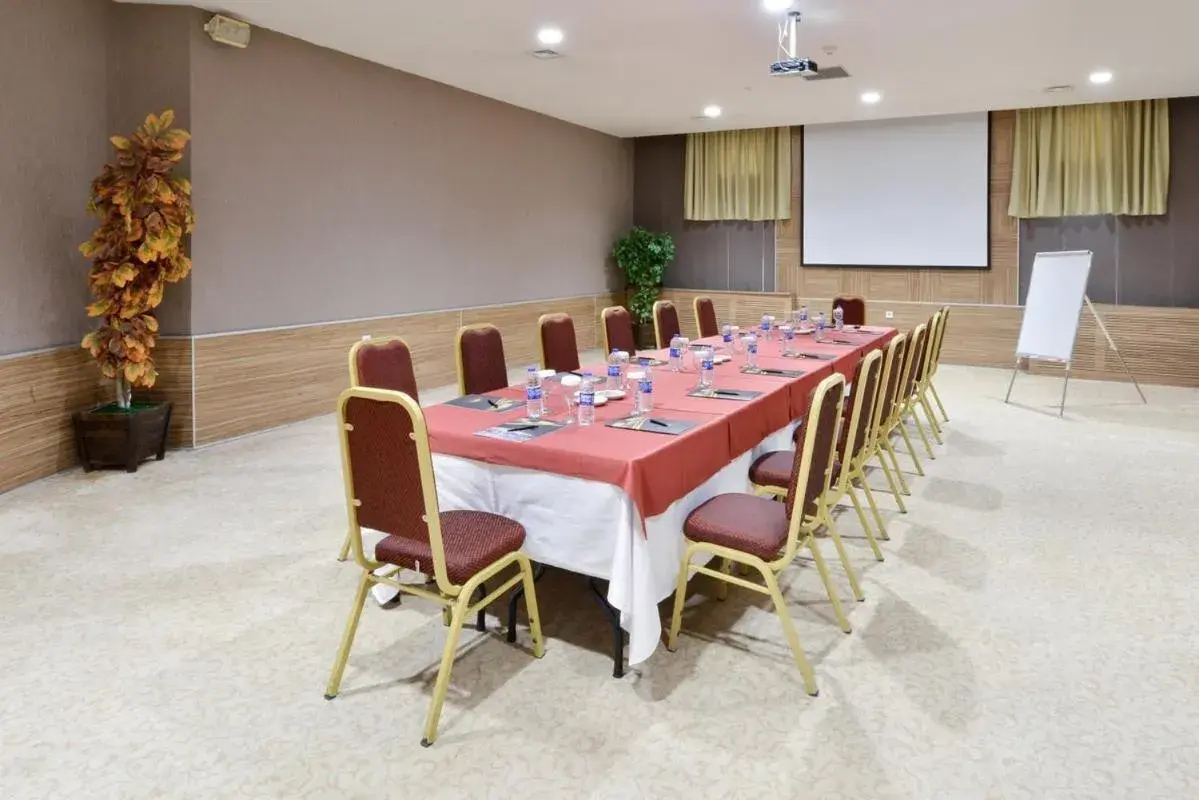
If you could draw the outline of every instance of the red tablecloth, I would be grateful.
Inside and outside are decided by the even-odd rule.
[[[892,328],[843,336],[862,343],[853,345],[815,344],[800,336],[798,350],[836,354],[836,361],[781,358],[778,340],[761,343],[759,366],[805,372],[798,378],[741,374],[744,356],[736,353],[731,362],[716,367],[717,387],[758,391],[764,394],[750,401],[697,398],[686,395],[696,384],[695,372],[672,373],[667,367],[655,368],[654,415],[661,418],[695,421],[697,426],[678,437],[606,427],[605,423],[632,413],[632,397],[597,408],[595,426],[572,425],[522,443],[477,436],[476,432],[523,416],[523,407],[502,414],[441,404],[424,409],[433,451],[499,465],[532,469],[605,482],[621,487],[636,504],[643,517],[656,516],[769,435],[804,415],[814,386],[835,369],[850,376],[864,352],[882,345],[894,335]],[[522,397],[523,389],[515,386],[492,395]],[[562,411],[562,397],[551,402],[551,414]],[[602,378],[602,367],[592,370]]]

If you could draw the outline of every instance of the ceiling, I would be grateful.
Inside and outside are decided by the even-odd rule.
[[[167,4],[189,4],[229,13],[259,26],[611,134],[625,136],[824,122],[1154,97],[1199,95],[1199,3],[1194,0],[1012,0],[991,3],[969,0],[797,0],[794,7],[803,13],[798,53],[824,65],[841,64],[852,74],[848,79],[817,82],[769,76],[768,65],[776,59],[777,15],[764,12],[760,0],[394,0],[161,0]],[[566,33],[559,60],[535,60],[536,30],[553,23]],[[1087,75],[1098,67],[1112,70],[1116,78],[1105,86],[1091,86]],[[724,115],[713,122],[698,116],[709,103],[722,106]],[[867,89],[883,93],[882,103],[865,107],[858,98]],[[1073,93],[1046,94],[1045,86],[1073,83]]]

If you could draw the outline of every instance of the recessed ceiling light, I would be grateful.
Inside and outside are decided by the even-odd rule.
[[[702,114],[709,119],[714,119],[720,117],[722,114],[722,107],[715,105],[709,105],[704,108]]]
[[[866,91],[861,94],[860,97],[861,102],[867,104],[875,104],[881,101],[882,97],[881,93],[874,91]]]
[[[1094,84],[1105,84],[1110,82],[1113,78],[1113,72],[1106,70],[1098,70],[1091,73],[1089,77],[1090,82]]]
[[[552,26],[541,27],[537,34],[538,41],[544,45],[556,45],[561,43],[564,37],[563,32],[559,28]]]
[[[788,10],[793,4],[793,0],[763,0],[763,7],[770,12],[780,12]]]

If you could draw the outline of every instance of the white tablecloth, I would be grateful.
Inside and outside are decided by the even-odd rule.
[[[687,514],[716,494],[749,490],[748,469],[755,457],[768,450],[791,449],[794,423],[764,439],[753,451],[743,454],[657,516],[647,519],[644,535],[637,509],[627,494],[616,485],[546,472],[495,465],[454,456],[434,454],[433,460],[441,511],[471,509],[496,513],[520,522],[527,529],[524,550],[532,560],[609,581],[608,601],[621,612],[621,624],[629,634],[629,663],[636,664],[648,659],[660,641],[661,627],[657,604],[674,592],[684,545],[682,529]]]

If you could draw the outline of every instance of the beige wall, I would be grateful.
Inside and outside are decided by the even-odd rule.
[[[86,330],[87,264],[75,249],[92,230],[86,213],[87,187],[104,162],[106,147],[105,0],[55,0],[44,2],[6,2],[0,29],[0,355],[65,344],[76,344]]]
[[[247,50],[218,46],[194,30],[191,49],[192,157],[198,228],[193,237],[192,327],[199,334],[598,293],[618,285],[607,261],[612,242],[632,222],[632,144],[624,141],[257,28]]]

